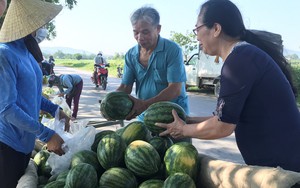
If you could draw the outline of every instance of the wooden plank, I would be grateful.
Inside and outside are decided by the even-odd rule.
[[[118,120],[116,121],[91,121],[87,124],[90,126],[94,126],[95,128],[107,126],[113,125],[120,124],[122,128],[124,125],[124,121],[122,120]]]

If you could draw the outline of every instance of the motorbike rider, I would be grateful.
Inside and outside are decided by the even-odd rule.
[[[102,52],[99,52],[94,59],[94,67],[93,78],[95,79],[93,79],[96,84],[97,80],[97,66],[99,66],[105,68],[107,65],[108,67],[108,64],[105,58],[103,57]]]
[[[54,58],[51,54],[49,57],[48,63],[51,65],[51,69],[50,74],[55,74],[54,71],[55,62],[54,64],[55,60]]]

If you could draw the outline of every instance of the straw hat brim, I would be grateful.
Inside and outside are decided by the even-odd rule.
[[[58,5],[51,3],[46,2],[39,0],[12,0],[8,8],[2,27],[0,31],[0,42],[9,42],[17,40],[26,36],[51,21],[62,9],[62,5]]]

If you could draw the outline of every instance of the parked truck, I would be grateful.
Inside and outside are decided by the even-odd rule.
[[[221,58],[214,56],[210,56],[206,54],[199,48],[198,53],[192,55],[190,59],[185,63],[185,67],[187,76],[186,86],[197,86],[198,88],[202,88],[207,86],[209,87],[213,87],[215,96],[219,96],[220,86],[220,79],[221,69],[223,65],[223,62]],[[283,52],[282,38],[280,34],[273,33],[265,31],[255,30],[251,30],[252,32],[260,35],[263,40],[270,41],[277,45],[281,53]]]
[[[186,85],[189,86],[195,86],[199,88],[207,87],[211,87],[214,89],[214,93],[217,97],[218,96],[220,88],[220,78],[221,70],[223,63],[223,62],[220,57],[214,56],[210,56],[206,54],[200,49],[198,53],[192,55],[189,59],[185,64],[185,66],[187,77]]]

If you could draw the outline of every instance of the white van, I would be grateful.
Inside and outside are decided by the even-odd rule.
[[[223,62],[221,58],[215,56],[211,56],[204,54],[204,53],[200,48],[199,52],[193,55],[192,56],[185,64],[185,68],[187,76],[186,86],[195,86],[199,88],[201,88],[205,86],[209,86],[214,87],[214,92],[215,96],[219,96],[220,86],[220,79],[221,69],[223,65]],[[283,50],[282,39],[281,35],[265,31],[255,30],[250,30],[254,33],[259,34],[262,39],[270,41],[277,45],[280,49],[282,54]]]
[[[199,50],[199,53],[192,55],[190,59],[185,63],[185,67],[187,78],[186,85],[189,86],[195,86],[199,88],[202,88],[206,86],[214,88],[214,92],[216,96],[218,96],[220,88],[220,78],[221,70],[223,63],[222,59],[218,57],[214,56],[210,56],[206,54],[204,54],[202,50]]]

